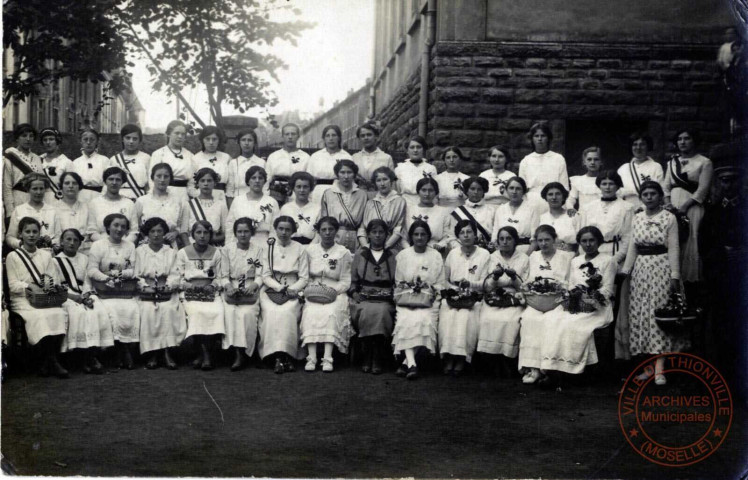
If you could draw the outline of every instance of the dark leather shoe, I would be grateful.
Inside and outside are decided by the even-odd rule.
[[[535,384],[540,388],[546,390],[554,390],[557,385],[553,378],[549,375],[545,375],[540,378]]]
[[[150,370],[156,369],[158,368],[158,364],[156,359],[155,358],[151,358],[146,364],[146,368]]]
[[[244,363],[241,357],[237,357],[233,363],[230,368],[231,371],[234,372],[238,371],[242,369],[244,365]]]
[[[419,376],[418,367],[414,365],[414,366],[408,368],[408,373],[407,371],[406,378],[409,380],[414,380],[418,378]]]
[[[201,367],[203,363],[203,359],[202,356],[198,356],[192,363],[193,369],[199,370]]]
[[[406,377],[408,373],[408,368],[405,364],[401,364],[395,372],[396,376],[401,377]]]
[[[61,379],[66,379],[70,377],[69,372],[61,366],[57,360],[50,361],[50,367],[51,373]]]
[[[104,369],[102,365],[97,358],[93,358],[91,362],[91,366],[90,366],[92,375],[93,374],[100,375],[104,373]]]
[[[280,358],[276,358],[275,363],[274,369],[274,373],[279,374],[283,374],[285,371],[283,363]]]
[[[294,361],[289,358],[287,358],[283,364],[283,365],[285,372],[292,373],[290,372],[295,372],[296,368],[293,362]]]

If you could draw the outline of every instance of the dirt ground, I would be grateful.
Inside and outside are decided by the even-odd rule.
[[[388,373],[380,376],[366,375],[349,366],[331,374],[299,372],[275,376],[271,370],[251,368],[233,374],[225,368],[206,373],[182,367],[178,371],[156,370],[112,371],[99,377],[76,373],[69,381],[26,374],[9,378],[2,387],[2,451],[5,465],[19,475],[336,477],[503,478],[532,477],[559,478],[739,478],[746,470],[745,407],[738,407],[728,438],[716,453],[697,465],[678,469],[662,467],[642,459],[624,440],[617,420],[617,383],[568,386],[561,392],[540,390],[513,379],[500,379],[478,374],[456,379],[433,373],[411,383]]]

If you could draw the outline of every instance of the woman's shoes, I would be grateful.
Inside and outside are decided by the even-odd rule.
[[[176,370],[177,366],[176,362],[172,359],[167,350],[165,350],[164,357],[165,364],[167,369],[172,370]]]
[[[378,355],[375,355],[372,361],[371,373],[375,375],[378,375],[383,373],[381,362]]]
[[[656,375],[655,373],[655,378],[654,383],[659,386],[661,386],[666,385],[667,381],[665,375],[661,373],[657,373]]]
[[[285,372],[290,373],[295,372],[296,368],[292,360],[289,356],[286,356],[285,360],[283,362],[283,367]]]
[[[201,369],[203,362],[203,357],[204,356],[200,355],[192,362],[192,367],[197,370]]]
[[[307,357],[306,363],[304,369],[307,372],[313,372],[316,370],[316,366],[317,362],[316,359],[308,358]]]
[[[134,368],[134,364],[132,356],[130,351],[128,347],[126,345],[124,348],[124,356],[123,363],[124,367],[128,370],[133,370]]]
[[[50,361],[50,373],[56,376],[61,379],[66,379],[70,377],[69,372],[61,366],[56,358],[52,358]]]
[[[408,373],[408,369],[407,365],[403,362],[398,368],[395,373],[397,377],[406,377]]]
[[[533,384],[537,382],[539,380],[540,376],[540,372],[538,369],[534,368],[529,371],[531,372],[526,373],[522,379],[523,384]]]
[[[155,355],[150,358],[146,364],[146,368],[150,370],[157,369],[158,367],[158,363],[156,358]]]
[[[209,371],[214,369],[213,365],[210,358],[206,356],[202,363],[201,368],[204,371]]]
[[[243,359],[240,354],[238,355],[237,355],[233,363],[230,368],[231,371],[234,372],[238,371],[242,369],[244,365]]]
[[[285,370],[282,360],[280,358],[276,358],[275,363],[274,369],[274,373],[278,374],[282,374],[286,371]]]
[[[333,371],[333,359],[331,358],[323,358],[322,361],[322,371],[328,373],[334,372]]]
[[[418,369],[416,365],[412,365],[414,366],[409,367],[406,375],[406,379],[410,380],[414,380],[418,378],[419,374]]]
[[[91,361],[90,368],[92,374],[100,375],[104,373],[104,370],[103,366],[96,357],[92,357]]]

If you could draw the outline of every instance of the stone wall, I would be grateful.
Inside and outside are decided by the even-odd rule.
[[[396,160],[402,160],[406,158],[405,153],[407,140],[418,132],[418,122],[420,79],[420,66],[398,90],[391,101],[386,106],[377,107],[376,120],[381,121],[382,131],[380,135],[380,148],[390,154]]]

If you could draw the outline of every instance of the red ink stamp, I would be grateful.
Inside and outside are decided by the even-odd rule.
[[[726,438],[733,419],[733,403],[729,389],[722,375],[708,362],[697,356],[684,353],[670,353],[655,356],[640,364],[627,379],[620,394],[618,409],[619,421],[625,437],[631,446],[645,459],[662,466],[681,467],[700,462],[716,451]],[[657,358],[665,358],[664,373],[667,379],[667,385],[655,385],[654,365]],[[648,378],[641,378],[642,374],[648,374]]]

